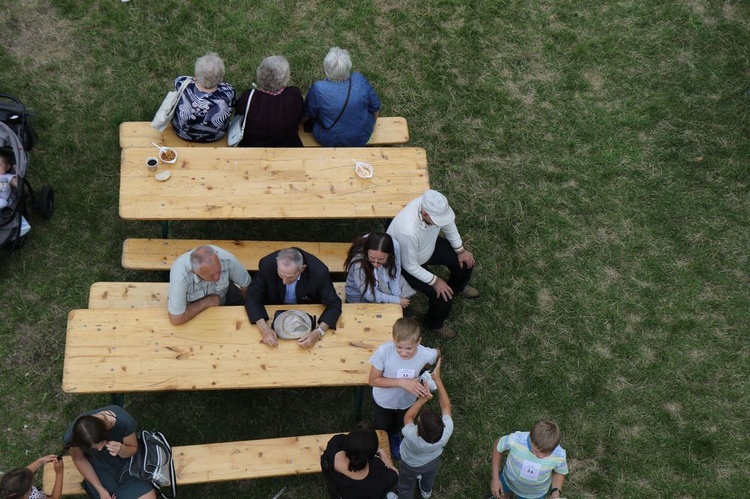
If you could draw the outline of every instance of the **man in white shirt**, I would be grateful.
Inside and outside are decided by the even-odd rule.
[[[415,289],[427,295],[429,302],[429,308],[424,320],[425,325],[446,338],[454,338],[457,334],[451,325],[446,322],[451,310],[452,303],[455,293],[467,298],[477,298],[480,292],[468,285],[475,262],[472,253],[465,249],[455,224],[455,215],[445,196],[435,190],[427,190],[422,196],[411,201],[392,221],[387,231],[400,245],[402,274],[408,283]],[[447,281],[430,272],[429,265],[445,265],[449,271],[449,276]],[[442,230],[444,237],[439,235]]]

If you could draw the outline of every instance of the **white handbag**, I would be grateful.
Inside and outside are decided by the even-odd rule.
[[[251,101],[255,91],[255,87],[251,91],[247,101],[245,112],[243,116],[236,115],[231,119],[227,134],[228,140],[228,145],[232,147],[237,147],[243,138],[248,113]]]
[[[168,92],[152,121],[151,126],[162,133],[171,121],[175,113],[177,105],[181,96],[184,92],[187,86],[193,79],[188,76],[183,82],[179,90]]]

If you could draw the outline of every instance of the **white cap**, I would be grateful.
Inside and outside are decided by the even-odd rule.
[[[427,190],[422,197],[422,208],[429,216],[435,225],[442,227],[450,224],[454,222],[455,216],[454,212],[449,205],[447,198],[439,192],[434,190]]]

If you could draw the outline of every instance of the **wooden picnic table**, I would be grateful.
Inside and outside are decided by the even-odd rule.
[[[132,309],[82,309],[70,311],[68,319],[62,386],[64,391],[70,393],[116,393],[149,391],[278,388],[329,386],[359,386],[367,384],[370,367],[367,361],[377,347],[392,338],[392,325],[403,314],[398,304],[343,304],[343,312],[335,331],[330,331],[313,348],[306,350],[299,347],[294,340],[279,340],[279,347],[273,348],[260,343],[260,334],[256,326],[250,324],[243,306],[215,307],[206,310],[187,323],[176,326],[170,323],[165,308]],[[279,309],[295,308],[319,316],[323,309],[322,305],[266,306],[270,317]]]
[[[125,219],[148,220],[290,219],[387,218],[395,216],[406,204],[430,188],[425,149],[406,147],[328,148],[240,148],[178,147],[176,164],[160,163],[157,172],[148,171],[145,158],[157,155],[158,149],[152,148],[127,148],[122,150],[119,206],[120,216]],[[374,171],[373,178],[363,179],[355,174],[355,160],[370,163]],[[171,178],[163,182],[155,180],[155,174],[164,170],[171,171]]]

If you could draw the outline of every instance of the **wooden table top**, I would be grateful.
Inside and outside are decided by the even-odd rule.
[[[177,162],[171,165],[160,163],[157,172],[148,171],[146,158],[159,152],[152,148],[127,148],[122,150],[120,186],[120,216],[125,219],[152,220],[287,219],[353,218],[386,218],[395,216],[406,204],[429,188],[426,153],[422,148],[399,147],[335,148],[227,148],[185,147],[177,148]],[[370,163],[375,173],[371,179],[362,179],[354,173],[355,160]],[[155,174],[164,170],[171,171],[171,178],[163,182],[155,180]]]
[[[164,308],[134,309],[82,309],[70,311],[68,321],[62,387],[67,393],[115,393],[149,391],[310,387],[321,386],[355,386],[367,384],[370,367],[368,359],[379,345],[392,339],[392,325],[401,315],[401,307],[396,304],[343,304],[343,312],[336,331],[330,331],[312,349],[304,350],[293,340],[279,340],[279,347],[273,348],[260,343],[260,334],[256,326],[249,323],[244,307],[215,307],[206,310],[187,323],[176,326],[171,324]],[[297,305],[293,307],[319,316],[323,309],[322,305]],[[270,317],[279,309],[285,309],[291,306],[266,306]]]

